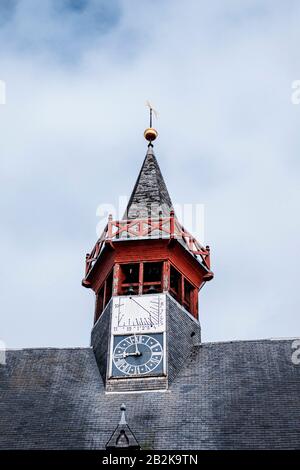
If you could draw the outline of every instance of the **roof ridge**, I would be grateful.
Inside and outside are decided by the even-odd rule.
[[[201,346],[219,344],[243,343],[256,342],[264,342],[285,341],[293,341],[291,340],[299,339],[300,335],[299,336],[291,337],[265,338],[252,339],[238,340],[217,341],[214,341],[202,342],[194,346]]]
[[[54,350],[62,351],[71,350],[90,350],[94,349],[90,346],[85,346],[87,347],[27,347],[21,348],[23,347],[17,348],[6,348],[5,351],[33,351]]]

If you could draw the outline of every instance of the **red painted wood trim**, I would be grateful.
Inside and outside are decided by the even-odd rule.
[[[114,296],[118,295],[119,285],[119,276],[120,266],[117,262],[114,266],[113,271],[113,286],[112,295]]]
[[[142,295],[143,293],[143,284],[144,268],[144,264],[142,261],[139,266],[139,295]]]
[[[185,276],[181,275],[181,280],[180,295],[181,302],[179,303],[183,304],[184,300],[184,277]]]
[[[163,281],[162,279],[163,285],[163,291],[165,292],[169,290],[170,282],[170,266],[169,261],[164,261],[163,264]]]

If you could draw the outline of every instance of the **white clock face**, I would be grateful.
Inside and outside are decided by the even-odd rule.
[[[165,332],[166,304],[166,294],[152,294],[154,295],[130,296],[113,297],[112,326],[112,334],[151,332]]]

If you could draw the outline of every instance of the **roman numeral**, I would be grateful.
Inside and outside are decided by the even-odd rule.
[[[123,372],[128,373],[130,370],[132,366],[131,365],[126,363],[126,366],[123,366],[122,369]]]
[[[161,358],[158,359],[153,357],[152,356],[151,361],[152,363],[156,364],[156,365],[160,363],[161,359]]]
[[[127,364],[124,358],[121,359],[117,358],[116,357],[115,363],[118,368],[122,368],[123,367]]]

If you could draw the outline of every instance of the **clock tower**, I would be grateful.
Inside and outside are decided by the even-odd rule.
[[[193,346],[201,342],[198,299],[200,290],[213,276],[210,266],[210,251],[208,246],[204,247],[181,225],[174,212],[170,197],[153,150],[153,142],[157,136],[157,132],[152,126],[152,111],[150,107],[150,127],[143,133],[148,143],[148,149],[125,213],[122,220],[113,220],[110,215],[106,228],[90,253],[86,255],[86,265],[85,276],[82,282],[84,287],[92,289],[96,296],[94,322],[91,338],[91,344],[94,350],[97,363],[107,391],[111,393],[137,391],[166,390],[192,352]]]

